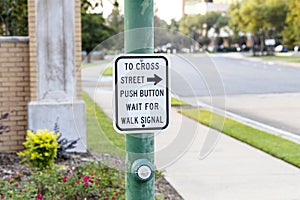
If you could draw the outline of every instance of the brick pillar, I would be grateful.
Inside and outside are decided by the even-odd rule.
[[[57,123],[63,136],[69,139],[74,139],[81,138],[75,150],[78,151],[86,151],[86,145],[85,108],[85,103],[81,100],[81,82],[80,78],[81,52],[81,39],[80,0],[28,0],[29,16],[30,56],[30,79],[31,101],[28,106],[28,110],[29,114],[28,121],[29,128],[33,130],[42,129],[46,129],[53,130],[55,123]]]

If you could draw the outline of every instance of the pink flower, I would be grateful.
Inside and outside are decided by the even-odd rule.
[[[1,199],[4,199],[5,197],[6,196],[1,196]]]
[[[86,182],[88,181],[90,177],[88,176],[84,176],[83,181]]]
[[[100,189],[100,192],[103,193],[106,191],[104,189]]]
[[[76,177],[76,174],[74,173],[71,175],[74,177]]]
[[[70,173],[72,171],[68,168],[66,171],[66,173]]]
[[[38,194],[36,198],[38,200],[42,200],[43,199],[43,195],[42,194]]]
[[[99,181],[103,180],[99,177],[96,179]]]
[[[115,200],[115,197],[112,197],[112,200]]]
[[[119,196],[119,193],[117,192],[114,194],[117,196]]]
[[[17,182],[15,185],[15,187],[18,187],[19,186]]]
[[[107,197],[103,200],[109,200],[109,198]]]
[[[85,182],[84,186],[87,187],[89,186],[88,182]]]
[[[18,191],[21,193],[24,191],[21,189]]]
[[[60,199],[63,199],[63,196],[61,194]]]
[[[62,181],[65,182],[67,181],[68,176],[64,176]]]
[[[80,184],[80,180],[77,180],[76,179],[75,184],[79,185],[77,184]]]

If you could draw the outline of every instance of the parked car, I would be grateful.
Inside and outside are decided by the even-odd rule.
[[[296,52],[300,51],[300,45],[296,45],[294,48],[295,53]]]
[[[277,45],[279,46],[276,46],[274,50],[276,51],[274,52],[288,52],[288,50],[287,46],[281,45]]]

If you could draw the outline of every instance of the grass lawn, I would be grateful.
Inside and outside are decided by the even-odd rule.
[[[300,63],[300,56],[261,56],[263,57],[259,57],[265,60],[274,61],[280,61],[294,63]]]
[[[86,112],[87,134],[87,144],[88,150],[98,153],[105,153],[113,155],[125,157],[125,136],[116,132],[113,127],[112,121],[111,120],[86,93],[83,93],[83,99],[86,103]]]
[[[210,111],[205,109],[188,109],[186,110],[180,110],[181,113],[203,124],[220,131],[230,136],[261,150],[274,156],[298,167],[300,167],[300,145],[291,141],[251,127],[226,117],[221,116]]]
[[[110,62],[107,60],[100,60],[98,61],[93,61],[90,63],[88,63],[86,62],[81,65],[82,68],[94,67],[98,65],[104,64],[108,64]]]
[[[80,66],[83,68],[93,67],[98,65],[98,63],[93,62],[91,63],[85,63]]]
[[[189,104],[176,98],[172,97],[171,100],[171,105],[174,106],[188,106]]]
[[[111,67],[110,67],[106,68],[106,69],[102,71],[102,75],[105,76],[112,76],[113,72],[113,68]]]

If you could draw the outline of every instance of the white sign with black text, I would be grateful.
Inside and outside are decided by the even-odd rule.
[[[115,58],[113,71],[114,77],[114,126],[116,130],[121,133],[145,133],[145,131],[163,130],[167,128],[169,124],[170,97],[169,92],[169,61],[166,56],[158,54],[125,54],[127,55],[122,55]]]

